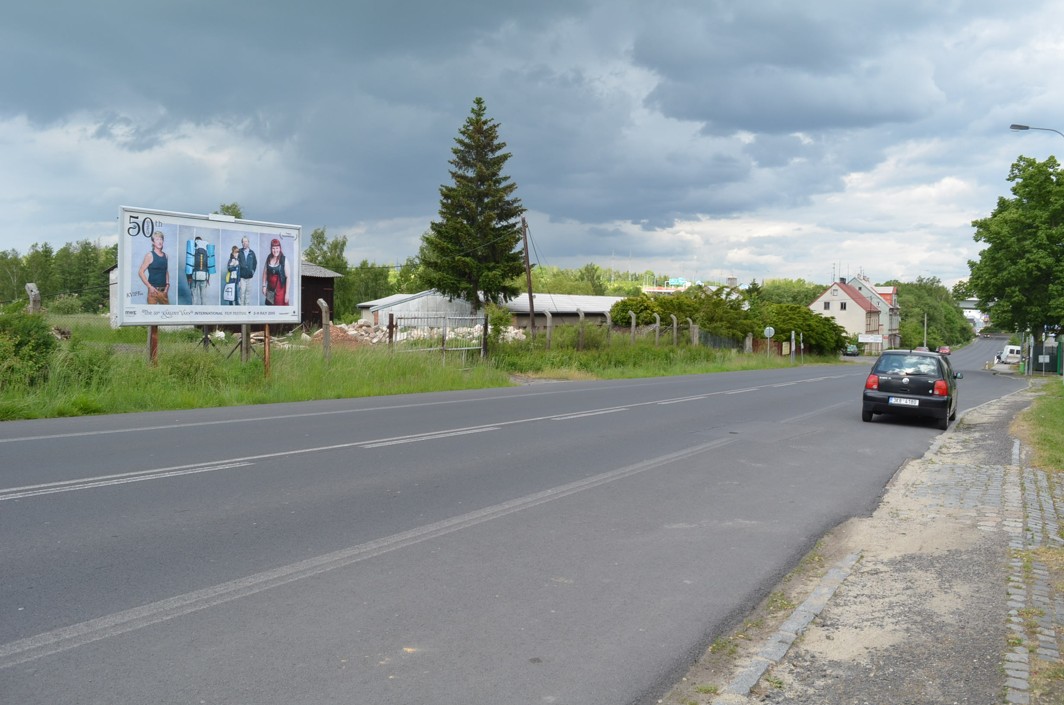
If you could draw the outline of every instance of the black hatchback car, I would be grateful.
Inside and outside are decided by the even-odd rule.
[[[963,373],[954,372],[948,357],[935,352],[910,350],[889,350],[882,353],[873,365],[865,383],[862,400],[862,420],[869,423],[875,414],[892,414],[933,418],[938,420],[938,427],[944,431],[957,414],[957,379],[963,378]]]

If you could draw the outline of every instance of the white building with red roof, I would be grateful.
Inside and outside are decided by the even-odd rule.
[[[881,336],[883,328],[881,310],[856,288],[842,278],[830,286],[809,305],[810,310],[823,316],[834,319],[849,335],[862,337]],[[864,347],[867,354],[877,353],[883,349],[883,342],[865,342]]]

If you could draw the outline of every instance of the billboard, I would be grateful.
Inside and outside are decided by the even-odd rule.
[[[122,206],[119,219],[117,322],[119,326],[300,323],[301,226],[242,220],[219,214],[199,215]]]

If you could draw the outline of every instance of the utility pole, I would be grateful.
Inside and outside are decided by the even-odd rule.
[[[528,245],[528,228],[526,219],[522,216],[523,257],[526,276],[529,314],[529,336],[531,341],[534,341],[535,331],[535,315],[533,297],[533,290]]]

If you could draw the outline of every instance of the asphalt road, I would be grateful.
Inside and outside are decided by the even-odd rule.
[[[859,397],[869,362],[848,360],[838,365],[619,382],[547,383],[512,389],[0,424],[0,703],[643,703],[664,692],[711,640],[739,621],[828,529],[851,516],[870,514],[900,463],[923,453],[938,433],[933,423],[877,416],[873,423],[860,422]],[[1022,381],[982,370],[1002,341],[980,340],[952,355],[961,383],[961,410],[1019,389]]]

